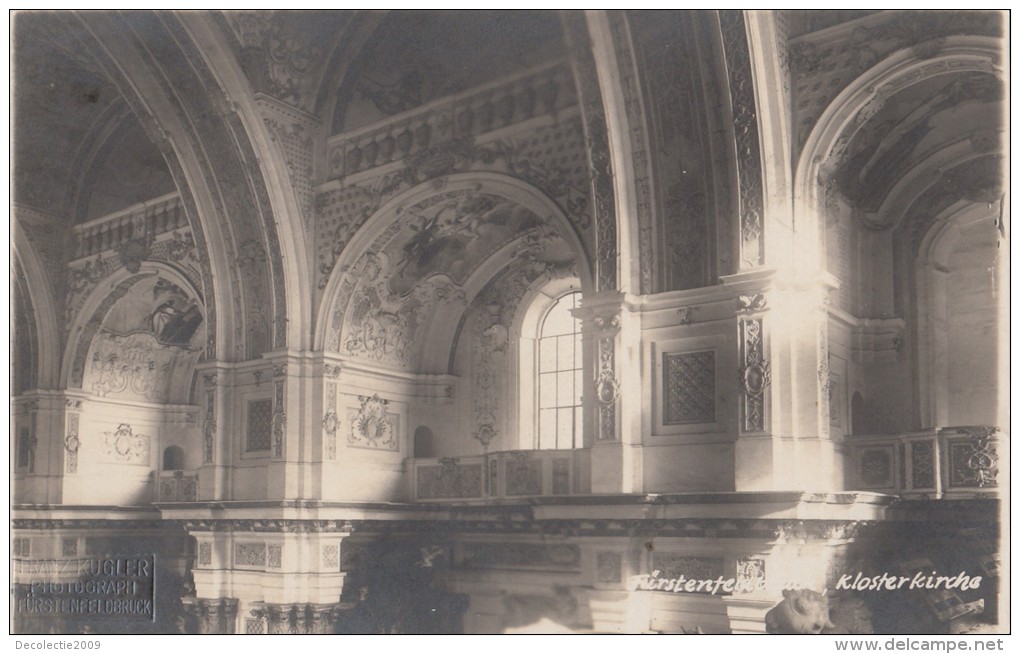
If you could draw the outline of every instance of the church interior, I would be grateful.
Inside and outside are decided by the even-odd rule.
[[[1008,489],[1008,363],[1007,22],[1004,12],[867,10],[162,11],[16,11],[12,20],[11,472],[13,633],[955,633],[1008,630],[1000,491]]]

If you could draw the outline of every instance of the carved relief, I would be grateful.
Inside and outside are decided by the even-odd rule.
[[[765,572],[765,562],[764,558],[756,556],[737,558],[736,565],[736,577],[735,592],[740,593],[748,593],[758,590],[764,589],[766,579]]]
[[[184,597],[181,601],[184,615],[194,621],[200,634],[233,634],[238,608],[238,600],[233,598],[222,598],[210,599],[190,597]]]
[[[511,175],[540,189],[560,205],[579,232],[584,235],[591,226],[588,173],[585,160],[582,126],[577,118],[564,118],[556,124],[482,145],[474,145],[470,139],[455,139],[449,142],[425,148],[404,160],[405,167],[372,180],[321,193],[315,198],[319,221],[316,241],[320,289],[324,288],[339,256],[358,229],[390,198],[400,192],[432,179],[438,189],[442,188],[444,175],[471,170],[491,170]],[[412,208],[419,214],[422,208]]]
[[[882,488],[890,488],[894,487],[893,466],[893,447],[878,447],[862,449],[858,455],[858,476],[865,488],[877,489]]]
[[[377,394],[371,397],[359,396],[360,408],[349,412],[349,419],[351,426],[347,441],[349,446],[363,448],[399,451],[399,415],[387,411],[388,400],[381,399]]]
[[[994,12],[966,11],[941,12],[937,11],[920,12],[910,11],[899,13],[891,12],[861,21],[854,29],[825,32],[824,37],[800,36],[791,45],[790,67],[795,81],[796,111],[795,133],[797,149],[802,147],[818,118],[838,94],[855,78],[895,51],[907,47],[917,48],[914,54],[921,58],[929,58],[943,47],[946,37],[955,34],[1001,36],[1001,20]],[[932,62],[944,66],[944,62]]]
[[[703,286],[708,266],[708,218],[706,202],[708,181],[704,172],[712,166],[705,135],[711,131],[705,124],[700,94],[694,91],[701,88],[698,59],[693,52],[696,47],[687,18],[680,14],[670,15],[629,12],[637,50],[641,55],[644,95],[650,120],[650,140],[656,145],[648,153],[653,162],[656,211],[660,228],[657,234],[649,227],[650,236],[659,241],[660,262],[659,291]]]
[[[619,397],[619,382],[616,376],[615,349],[615,342],[620,326],[619,316],[596,316],[593,320],[597,342],[598,359],[596,369],[595,392],[598,403],[598,437],[602,440],[615,440],[616,412],[616,404]]]
[[[265,567],[266,563],[266,544],[263,542],[254,542],[252,543],[236,543],[234,551],[235,552],[234,561],[235,565],[254,567]]]
[[[949,452],[949,486],[956,488],[984,488],[998,486],[999,461],[998,448],[994,435],[999,431],[997,427],[976,427],[970,429],[967,438],[951,438],[947,440]]]
[[[613,584],[620,584],[623,571],[623,558],[621,554],[616,552],[598,552],[596,556],[596,561],[597,579],[598,583]]]
[[[565,495],[570,494],[570,469],[571,459],[552,459],[552,495]]]
[[[739,211],[741,227],[741,265],[751,267],[761,265],[764,260],[764,249],[762,241],[763,202],[762,169],[757,113],[744,16],[742,10],[726,10],[719,12],[729,84],[737,158],[739,198]]]
[[[604,105],[586,22],[583,12],[565,12],[563,21],[579,91],[590,167],[594,217],[596,229],[595,244],[596,254],[595,258],[596,286],[598,290],[608,290],[617,288],[617,244],[615,204],[615,194],[606,120],[603,109]]]
[[[151,334],[138,333],[123,337],[103,332],[96,337],[88,376],[91,389],[98,397],[115,396],[131,396],[157,403],[174,399],[171,395],[171,386],[183,386],[187,382],[186,377],[200,354],[199,349],[184,349],[159,344]]]
[[[274,383],[275,389],[272,418],[272,455],[275,459],[283,457],[284,449],[284,441],[286,421],[286,415],[284,401],[284,380],[277,379]]]
[[[692,556],[674,553],[666,553],[655,551],[652,556],[651,570],[659,571],[662,579],[677,579],[682,576],[688,579],[696,579],[700,580],[715,579],[723,576],[723,559],[719,557],[708,557]]]
[[[542,459],[534,457],[531,452],[510,452],[505,461],[505,492],[507,496],[541,495],[543,491],[542,485],[543,465]]]
[[[475,428],[474,437],[486,449],[497,436],[500,381],[505,378],[507,347],[509,336],[507,328],[498,322],[502,305],[492,303],[482,307],[477,316],[475,324],[474,379],[474,402]]]
[[[75,413],[67,413],[67,429],[64,441],[64,446],[66,453],[66,473],[73,474],[77,472],[77,464],[78,452],[80,447],[79,432],[79,414]]]
[[[278,569],[282,567],[282,545],[276,544],[269,544],[267,548],[267,567],[269,568]]]
[[[416,499],[466,498],[482,496],[482,464],[476,464],[460,465],[457,459],[442,459],[439,466],[417,466],[416,491]]]
[[[771,382],[771,363],[765,359],[762,330],[764,321],[760,318],[740,320],[741,338],[743,349],[743,364],[740,369],[740,382],[743,390],[744,432],[765,431],[765,392]]]
[[[663,353],[663,360],[663,425],[698,423],[715,423],[715,350],[688,353]]]
[[[214,446],[216,430],[215,395],[215,390],[207,385],[205,392],[205,404],[204,411],[205,415],[202,429],[203,435],[203,464],[214,463]]]
[[[935,488],[935,445],[933,440],[926,441],[914,441],[909,443],[911,474],[911,488],[920,489]]]
[[[335,383],[327,383],[326,411],[323,418],[323,439],[325,458],[328,460],[335,460],[336,456],[336,438],[338,427],[338,418],[336,408],[337,391]]]
[[[104,444],[106,457],[119,461],[143,465],[149,464],[149,448],[150,436],[134,434],[132,428],[129,424],[121,423],[115,432],[104,432]]]
[[[208,566],[212,564],[212,543],[207,542],[199,543],[198,556],[198,564],[201,566]]]
[[[632,38],[624,12],[608,12],[607,15],[611,29],[630,132],[629,136],[632,159],[632,172],[636,194],[637,222],[639,226],[639,257],[640,293],[653,293],[653,245],[654,215],[652,209],[652,178],[650,168],[649,134],[645,123],[641,91],[637,73],[637,59],[632,47]]]
[[[323,569],[328,570],[335,570],[339,569],[339,546],[331,544],[332,545],[323,545],[321,551],[321,564]]]

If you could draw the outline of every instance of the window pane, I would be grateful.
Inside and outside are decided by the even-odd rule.
[[[563,409],[557,409],[557,448],[570,448],[572,445],[573,421],[573,409],[569,408]]]
[[[571,406],[574,404],[573,379],[574,375],[572,371],[566,371],[557,373],[557,398],[556,406],[560,407]]]
[[[551,371],[556,369],[556,338],[542,338],[539,342],[539,371],[544,372]]]
[[[574,395],[572,404],[579,405],[581,404],[581,397],[583,393],[583,371],[579,370],[574,370]]]
[[[550,408],[557,406],[557,390],[556,386],[557,378],[557,372],[540,374],[539,403],[539,408]]]
[[[579,333],[574,336],[574,361],[573,368],[583,368],[583,348],[581,334]]]
[[[556,429],[556,409],[545,409],[540,411],[539,442],[539,449],[551,449],[555,447]]]
[[[557,370],[568,370],[574,367],[574,339],[573,335],[564,335],[556,338],[557,342]]]
[[[574,319],[570,312],[572,305],[571,296],[563,296],[553,307],[546,316],[542,330],[542,336],[548,336],[566,334],[574,332]]]

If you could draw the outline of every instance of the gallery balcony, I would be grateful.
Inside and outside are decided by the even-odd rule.
[[[590,449],[563,450],[509,451],[451,458],[421,458],[411,460],[410,481],[412,485],[410,496],[416,501],[455,500],[484,500],[496,498],[515,498],[590,494]]]
[[[851,488],[900,496],[904,499],[966,499],[993,498],[998,496],[1000,432],[997,426],[957,426],[888,435],[856,436],[851,440],[849,482]]]

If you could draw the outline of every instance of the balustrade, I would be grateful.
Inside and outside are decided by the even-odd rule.
[[[411,468],[414,500],[422,501],[579,495],[590,493],[590,450],[536,450],[499,452],[482,455],[452,458],[414,459]]]
[[[160,235],[189,225],[179,194],[174,192],[89,221],[73,228],[76,240],[75,260],[118,248],[127,242],[134,240],[145,240],[150,242]]]
[[[328,143],[329,176],[334,179],[365,171],[427,152],[439,144],[469,139],[527,121],[541,115],[554,115],[563,108],[574,103],[570,70],[565,62],[559,61],[533,69],[510,80],[483,86],[433,102],[396,115],[365,128],[354,130],[333,136]],[[451,151],[448,156],[457,156]]]
[[[999,453],[998,427],[982,426],[961,426],[940,428],[910,433],[853,437],[851,444],[852,469],[850,482],[854,489],[901,495],[906,498],[966,498],[996,494],[998,490]]]

